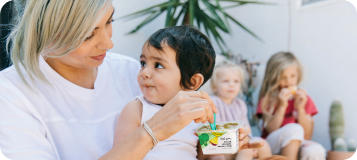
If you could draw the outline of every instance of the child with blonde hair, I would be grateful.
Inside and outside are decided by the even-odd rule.
[[[318,113],[318,111],[312,99],[307,95],[305,90],[297,87],[301,82],[303,75],[303,70],[302,66],[296,57],[292,53],[286,52],[280,52],[273,55],[268,62],[262,87],[259,96],[259,101],[257,111],[257,116],[263,119],[264,124],[262,138],[265,138],[271,147],[273,154],[280,154],[294,160],[298,159],[299,156],[301,160],[320,160],[325,159],[325,149],[318,143],[311,141],[313,130],[313,121],[312,116]]]
[[[215,104],[217,108],[218,112],[216,115],[217,122],[242,120],[244,121],[244,125],[250,127],[247,115],[247,107],[244,101],[238,98],[237,97],[240,92],[245,85],[244,80],[244,73],[243,69],[239,66],[232,63],[228,61],[225,61],[215,67],[211,80],[211,84],[212,90],[215,94],[215,96],[210,96],[212,100]],[[234,159],[245,160],[250,160],[254,158],[259,158],[266,157],[271,155],[271,151],[270,147],[266,143],[262,148],[256,149],[251,149],[243,150],[236,154],[232,155],[225,155],[226,160]],[[265,141],[259,137],[253,137],[250,133],[251,141],[256,141],[260,140]]]

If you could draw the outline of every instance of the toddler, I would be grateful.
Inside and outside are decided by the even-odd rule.
[[[212,91],[216,94],[214,96],[210,96],[212,100],[215,104],[218,111],[217,115],[216,113],[217,122],[242,120],[244,121],[244,125],[250,127],[247,115],[247,107],[244,101],[236,97],[241,91],[242,86],[244,86],[244,74],[243,69],[239,66],[227,61],[225,61],[215,67],[212,77],[211,82]],[[254,158],[260,158],[264,157],[271,156],[271,151],[269,146],[266,142],[264,146],[258,149],[249,149],[243,150],[238,153],[234,155],[225,155],[226,160],[236,159],[243,160],[252,160],[254,156]],[[257,140],[266,141],[258,137],[253,137],[250,133],[251,141],[259,141]]]
[[[156,113],[170,100],[180,91],[197,91],[212,75],[213,69],[215,62],[215,52],[208,38],[198,30],[188,26],[177,26],[158,30],[150,37],[144,45],[140,57],[141,69],[137,77],[137,80],[143,95],[137,97],[132,101],[127,104],[120,115],[116,129],[114,140],[114,145],[133,131],[142,125]],[[165,140],[160,142],[145,156],[144,160],[173,160],[177,159],[193,160],[206,158],[202,153],[197,136],[194,133],[194,129],[198,125],[192,122],[179,132]],[[213,156],[209,158],[223,159],[223,156]]]
[[[301,82],[303,75],[302,65],[292,53],[286,52],[280,52],[271,57],[268,62],[262,87],[259,96],[259,101],[257,111],[257,116],[263,118],[264,124],[262,137],[265,138],[271,147],[273,154],[280,154],[294,160],[300,157],[301,160],[320,160],[325,159],[325,149],[319,144],[310,140],[313,132],[313,121],[312,116],[318,113],[317,109],[311,98],[307,95],[305,90],[297,87]]]

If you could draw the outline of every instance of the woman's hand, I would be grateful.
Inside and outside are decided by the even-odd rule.
[[[297,90],[295,95],[294,106],[297,111],[302,110],[300,109],[305,109],[305,108],[307,101],[307,95],[305,90],[304,89],[300,89],[298,90]]]
[[[287,88],[282,88],[279,93],[278,96],[278,107],[280,107],[287,108],[288,104],[288,102],[289,98],[293,96],[292,92]]]
[[[250,149],[259,148],[263,146],[264,146],[264,142],[259,142],[249,143],[249,138],[248,136],[251,131],[250,127],[246,126],[244,128],[240,128],[239,131],[239,149],[238,151],[245,149]]]
[[[197,123],[204,123],[208,121],[212,123],[214,122],[213,112],[217,114],[217,109],[207,93],[198,91],[181,91],[157,112],[152,118],[147,121],[147,123],[152,130],[156,137],[161,141],[166,139],[170,137],[178,132],[194,120]]]

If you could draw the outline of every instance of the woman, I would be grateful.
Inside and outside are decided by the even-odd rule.
[[[12,41],[10,53],[13,65],[0,73],[0,147],[5,156],[11,159],[99,159],[142,159],[153,146],[152,138],[142,126],[128,136],[112,149],[115,123],[124,105],[141,93],[136,83],[136,76],[140,66],[138,62],[125,56],[106,52],[113,47],[111,22],[114,10],[110,0],[28,0],[24,11],[18,10],[21,17],[8,39]],[[206,93],[196,92],[180,92],[151,119],[147,123],[158,140],[163,140],[173,135],[195,119],[195,123],[212,121],[212,112],[218,112]],[[249,130],[241,129],[241,149],[259,147],[263,144],[248,144],[248,139]]]

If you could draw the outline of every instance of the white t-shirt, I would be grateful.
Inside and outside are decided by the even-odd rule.
[[[0,147],[5,156],[11,159],[32,160],[50,160],[54,159],[69,160],[83,160],[98,159],[112,148],[115,126],[119,115],[126,104],[137,96],[141,94],[136,78],[141,65],[136,60],[119,54],[112,53],[108,53],[105,58],[103,64],[98,67],[98,74],[94,86],[95,89],[86,89],[78,86],[70,82],[62,77],[50,67],[42,57],[40,57],[40,68],[42,72],[52,85],[49,85],[39,81],[35,83],[38,88],[33,87],[36,91],[30,89],[24,84],[12,66],[0,72]]]
[[[198,137],[194,135],[194,130],[197,125],[193,120],[189,125],[185,126],[183,129],[167,139],[159,142],[154,148],[147,153],[143,160],[197,160],[197,151]],[[153,104],[145,99],[143,95],[135,97],[142,102],[142,107],[141,125],[155,115],[162,107],[158,105]]]

